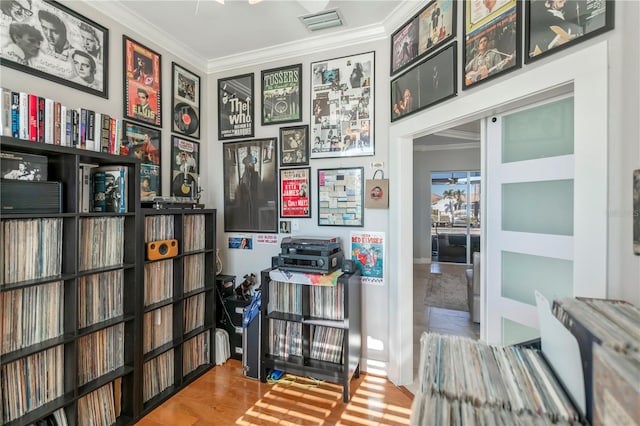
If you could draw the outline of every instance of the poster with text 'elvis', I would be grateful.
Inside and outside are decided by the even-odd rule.
[[[218,138],[221,140],[236,139],[254,136],[254,75],[252,73],[222,79],[218,79]]]
[[[312,78],[311,85],[311,138],[312,150],[310,158],[323,158],[374,155],[374,89],[375,85],[374,72],[375,58],[374,51],[355,55],[311,63]]]
[[[123,35],[124,94],[124,117],[144,122],[155,126],[162,127],[161,68],[162,70],[161,55],[139,43]]]

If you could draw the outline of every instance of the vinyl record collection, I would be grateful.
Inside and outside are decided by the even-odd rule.
[[[202,253],[184,257],[184,293],[204,288],[204,273],[205,257]]]
[[[124,366],[124,323],[120,323],[116,325],[81,337],[78,341],[78,383],[81,385]]]
[[[83,271],[123,264],[124,246],[124,217],[95,217],[93,218],[82,218],[79,222],[79,251],[80,255],[79,264],[79,269]],[[94,247],[101,247],[101,250],[95,250]]]
[[[335,363],[342,363],[344,333],[344,329],[320,326],[312,326],[313,330],[312,332],[313,338],[311,346],[310,358]]]
[[[185,341],[183,349],[183,375],[185,376],[195,370],[201,365],[208,364],[210,359],[210,332],[206,332],[197,335],[189,340]]]
[[[82,328],[123,315],[123,269],[119,270],[79,277],[78,281],[78,326]]]
[[[172,349],[144,363],[143,370],[143,401],[147,401],[174,384],[174,350]]]
[[[204,326],[205,304],[205,293],[200,293],[200,294],[190,297],[185,300],[184,315],[184,332],[187,333],[199,327]]]
[[[343,284],[339,282],[334,286],[310,286],[310,317],[315,318],[320,318],[330,320],[344,320],[344,295]]]
[[[117,417],[120,413],[121,380],[119,379],[103,386],[81,398],[78,401],[78,424],[87,425],[110,425],[115,423]]]
[[[163,301],[173,297],[173,260],[169,259],[145,264],[144,271],[144,302],[145,306]]]
[[[269,352],[271,355],[281,357],[286,359],[290,356],[302,357],[302,323],[276,319],[269,319]]]
[[[184,215],[184,222],[183,251],[185,253],[196,250],[201,250],[205,248],[205,215]]]
[[[270,296],[269,300],[268,313],[276,312],[301,316],[302,314],[302,287],[294,283],[289,283],[274,281],[270,281],[269,286]]]
[[[155,216],[145,216],[145,227],[144,231],[145,239],[145,243],[162,240],[174,239],[174,216],[170,215],[159,215]]]
[[[163,345],[171,341],[173,337],[173,305],[168,305],[145,313],[144,315],[143,352],[146,353]]]

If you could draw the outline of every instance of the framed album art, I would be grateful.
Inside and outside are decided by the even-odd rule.
[[[123,121],[123,136],[122,145],[120,149],[120,155],[127,156],[134,156],[141,161],[140,171],[141,193],[141,199],[151,198],[161,195],[161,134],[160,130],[131,122]]]
[[[123,35],[124,93],[124,117],[160,127],[162,126],[161,115],[161,56],[152,50]]]
[[[521,2],[516,0],[498,0],[491,2],[486,2],[482,0],[464,0],[463,25],[464,29],[463,58],[464,67],[463,78],[463,89],[467,89],[480,83],[490,80],[521,67]]]
[[[318,169],[318,226],[343,226],[360,227],[364,226],[363,213],[364,168],[359,166],[354,168]]]
[[[453,0],[432,0],[401,27],[391,35],[391,75],[403,70],[423,57],[433,52],[442,46],[455,36],[456,30],[457,2]]]
[[[5,66],[104,98],[108,98],[108,57],[109,31],[104,27],[57,2],[39,0],[17,1],[2,0],[0,30],[2,34],[2,48],[0,52],[0,64]]]
[[[262,82],[261,90],[262,108],[262,125],[278,124],[301,121],[302,119],[301,109],[302,101],[302,64],[291,65],[291,66],[266,70],[261,72]]]
[[[277,162],[273,160],[277,142],[276,138],[260,139],[223,143],[224,223],[224,232],[247,232],[278,233],[278,187]]]
[[[302,126],[286,127],[280,128],[280,167],[302,166],[309,164],[309,125],[304,125]]]
[[[280,217],[285,218],[307,218],[311,217],[310,175],[311,171],[310,167],[305,168],[285,169],[280,169]]]
[[[526,64],[601,34],[614,28],[614,0],[608,0],[593,1],[587,0],[579,0],[571,2],[559,1],[526,1],[525,35],[526,33],[525,46],[527,53],[524,60]]]
[[[182,67],[174,62],[172,62],[172,132],[179,133],[194,138],[199,139],[200,135],[200,77]]]
[[[311,87],[311,135],[312,145],[311,158],[324,158],[374,155],[374,118],[375,82],[374,69],[375,55],[373,51],[361,54],[311,63],[312,76]]]
[[[220,79],[218,79],[218,138],[221,140],[236,139],[254,136],[254,73]]]
[[[172,172],[171,196],[192,197],[196,195],[200,180],[199,175],[199,165],[200,155],[198,142],[192,141],[175,136],[172,136],[172,143],[171,158],[172,164],[171,168]]]

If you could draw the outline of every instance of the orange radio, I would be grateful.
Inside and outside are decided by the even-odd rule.
[[[147,260],[156,260],[174,257],[178,254],[178,242],[175,238],[170,240],[164,240],[149,242],[147,244]]]

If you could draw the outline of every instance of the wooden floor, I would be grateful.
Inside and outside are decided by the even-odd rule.
[[[273,385],[246,378],[242,374],[241,362],[230,359],[223,365],[215,367],[136,423],[141,426],[238,425],[345,425],[353,426],[374,425],[409,425],[412,395],[404,389],[397,387],[384,378],[364,373],[357,379],[352,380],[350,403],[342,403],[342,387],[328,382],[317,384],[308,379],[289,375],[284,376],[285,380]]]

